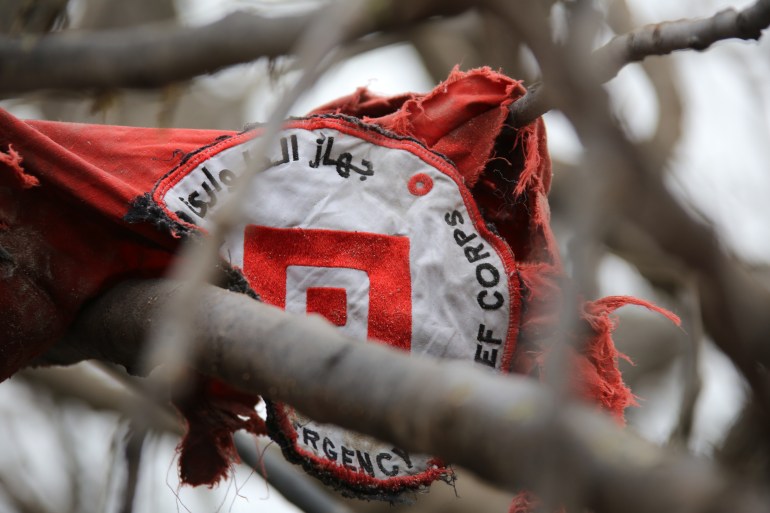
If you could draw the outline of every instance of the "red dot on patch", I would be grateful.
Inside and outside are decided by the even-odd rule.
[[[346,325],[347,319],[347,296],[346,289],[342,288],[316,287],[309,287],[307,290],[306,310],[308,314],[313,313],[317,313],[323,316],[333,324],[337,326],[342,326]]]
[[[416,196],[423,196],[429,193],[433,186],[433,181],[431,177],[424,173],[418,173],[410,178],[408,185],[408,189],[410,193]]]

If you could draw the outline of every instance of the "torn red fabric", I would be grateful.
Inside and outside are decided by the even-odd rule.
[[[38,121],[22,121],[0,109],[0,169],[0,310],[4,318],[0,328],[0,381],[42,353],[60,338],[82,304],[111,284],[128,277],[158,277],[165,272],[178,245],[176,237],[149,224],[131,224],[124,219],[132,203],[152,188],[156,180],[184,155],[224,134],[218,131],[178,130],[173,131]]]
[[[590,400],[595,401],[622,422],[624,409],[635,404],[634,398],[630,391],[624,384],[617,364],[619,358],[628,360],[628,357],[618,352],[610,336],[617,324],[611,313],[618,308],[629,305],[641,306],[664,316],[680,327],[681,322],[678,316],[649,302],[628,296],[609,296],[592,302],[585,302],[583,309],[583,317],[591,329],[593,335],[579,364],[584,385],[579,390]]]
[[[182,482],[193,485],[204,485],[213,486],[226,476],[233,464],[241,461],[231,439],[236,430],[244,429],[256,435],[263,435],[267,433],[264,422],[258,415],[255,408],[260,399],[252,394],[244,393],[219,380],[200,376],[192,376],[189,382],[193,384],[193,390],[188,390],[173,402],[187,422],[187,432],[178,448],[180,453],[179,471]]]
[[[261,176],[282,191],[300,191],[302,180],[279,178],[301,172],[314,179],[312,192],[329,185],[330,194],[319,197],[305,216],[283,226],[284,218],[253,220],[223,259],[234,265],[242,280],[230,288],[261,292],[267,301],[322,313],[341,329],[354,323],[362,304],[376,308],[362,334],[406,350],[423,346],[440,355],[446,340],[469,341],[467,358],[501,372],[512,371],[539,376],[558,322],[564,273],[549,222],[548,192],[552,174],[542,119],[518,130],[506,126],[508,107],[525,93],[520,83],[486,68],[467,72],[455,71],[430,93],[382,97],[363,89],[317,109],[308,118],[289,121]],[[237,157],[239,165],[254,165],[247,150],[260,129],[237,133],[211,130],[155,129],[19,120],[0,109],[0,311],[6,321],[0,326],[0,381],[35,359],[60,338],[84,303],[124,278],[161,276],[172,262],[182,236],[206,229],[207,217],[236,184],[234,172],[221,163]],[[300,417],[281,405],[273,405],[273,431],[289,457],[334,486],[359,497],[387,498],[450,475],[440,461],[391,448],[374,451],[354,450],[302,426]],[[190,425],[179,456],[183,482],[212,485],[224,475],[235,457],[231,436],[235,429],[264,430],[252,411],[257,398],[204,379],[193,394],[176,402]],[[632,298],[614,297],[584,304],[587,338],[575,343],[576,394],[592,400],[619,418],[634,399],[616,368],[619,356],[611,340],[613,310],[625,304],[651,305]],[[472,280],[467,296],[437,308],[418,307],[420,298],[432,293],[431,281],[418,282],[412,254],[439,262],[422,237],[443,237]],[[429,310],[432,316],[459,307],[470,301],[469,333],[449,330],[437,321],[433,332],[424,331],[415,316]],[[410,235],[411,225],[400,225],[420,208],[430,213],[417,236]],[[392,212],[375,196],[391,190],[403,210]],[[335,269],[333,277],[343,283],[311,283],[320,275],[316,268]],[[352,211],[351,196],[374,202],[376,209]],[[302,284],[302,298],[286,296],[288,283]],[[380,226],[367,236],[355,222]],[[446,197],[454,198],[451,208],[439,206]],[[373,254],[381,255],[390,267],[380,266]]]

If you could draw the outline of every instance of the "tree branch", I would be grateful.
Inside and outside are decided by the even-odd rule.
[[[618,428],[610,419],[573,404],[555,409],[557,398],[534,381],[518,376],[503,377],[464,363],[409,356],[381,344],[349,340],[319,317],[300,318],[234,293],[208,286],[204,290],[194,316],[199,354],[196,368],[241,388],[292,404],[309,417],[388,440],[412,451],[433,454],[466,467],[491,482],[515,491],[524,486],[537,491],[546,480],[577,490],[583,502],[598,513],[666,511],[699,512],[765,512],[770,506],[770,499],[736,485],[706,462],[665,452]],[[161,314],[160,305],[176,300],[180,284],[160,280],[121,284],[85,309],[70,335],[56,349],[60,361],[96,357],[135,367],[145,335]]]
[[[730,39],[757,40],[762,36],[762,31],[770,25],[770,0],[760,0],[741,11],[730,8],[723,10],[708,18],[672,21],[645,26],[614,38],[608,43],[593,53],[599,65],[599,80],[606,81],[613,78],[624,65],[640,61],[649,56],[658,56],[667,55],[675,51],[692,49],[702,51],[719,41]]]
[[[759,0],[741,11],[731,8],[723,10],[709,18],[680,20],[648,25],[615,37],[610,42],[594,51],[592,56],[595,79],[600,82],[610,81],[627,64],[640,61],[650,56],[663,56],[681,50],[705,50],[716,42],[728,39],[759,40],[763,32],[770,24],[770,0]],[[552,108],[546,97],[545,89],[539,88],[531,91],[512,105],[509,121],[515,127],[525,126]]]
[[[86,88],[114,88],[118,87],[155,88],[261,58],[289,55],[295,42],[321,14],[321,9],[304,14],[276,17],[269,17],[247,12],[233,13],[218,21],[202,27],[181,27],[165,23],[125,29],[93,32],[67,32],[45,35],[35,39],[0,36],[0,93],[5,95],[40,89],[76,90]],[[717,41],[734,38],[759,39],[762,30],[770,24],[770,0],[758,0],[755,4],[741,11],[726,9],[709,18],[667,22],[643,27],[615,38],[594,52],[597,76],[603,81],[611,79],[624,65],[641,60],[651,55],[665,55],[677,50],[691,49],[704,50]],[[467,10],[472,4],[459,0],[444,2],[430,0],[412,5],[407,9],[378,6],[372,1],[370,9],[378,12],[371,23],[360,26],[352,38],[394,28],[401,28],[437,15],[455,15]],[[510,123],[514,126],[524,126],[549,110],[542,88],[527,94],[511,106]]]
[[[521,33],[539,61],[546,81],[553,85],[558,106],[574,126],[585,148],[585,159],[593,173],[582,178],[606,184],[605,220],[625,218],[634,226],[651,237],[660,249],[692,272],[697,282],[704,326],[716,343],[731,359],[747,379],[759,401],[769,411],[765,421],[770,423],[770,390],[764,369],[770,364],[770,347],[767,343],[770,330],[766,312],[770,311],[770,292],[748,274],[745,268],[722,244],[713,226],[691,212],[668,190],[661,175],[644,152],[628,140],[611,115],[608,95],[585,70],[588,56],[571,55],[567,49],[557,48],[545,35],[547,25],[544,17],[522,17],[522,12],[500,2],[498,10]],[[605,231],[601,238],[606,238],[608,222],[601,226]]]
[[[277,57],[291,54],[295,43],[329,7],[325,6],[304,14],[270,17],[247,12],[233,13],[214,23],[199,27],[181,27],[166,23],[150,24],[139,27],[95,32],[65,32],[45,35],[35,39],[0,36],[0,94],[19,93],[39,89],[74,90],[88,88],[114,88],[119,87],[154,88],[216,71],[228,66],[250,62],[263,57]],[[468,9],[471,3],[458,0],[446,1],[430,0],[412,3],[408,6],[393,6],[394,0],[379,2],[361,0],[370,14],[370,20],[355,27],[350,40],[380,31],[404,27],[436,15],[453,15]]]
[[[44,35],[32,41],[6,37],[0,37],[0,92],[5,94],[22,92],[44,88],[70,90],[93,88],[129,87],[146,88],[158,87],[262,57],[275,57],[287,54],[300,33],[312,22],[314,13],[276,18],[270,18],[238,11],[212,24],[200,27],[181,27],[168,23],[149,24],[139,27],[93,32],[65,32]]]

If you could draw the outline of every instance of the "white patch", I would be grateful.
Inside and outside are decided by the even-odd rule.
[[[339,328],[352,338],[363,340],[367,338],[369,299],[369,279],[367,273],[357,269],[301,266],[289,266],[287,270],[286,300],[285,309],[289,313],[303,314],[307,313],[307,289],[313,287],[325,287],[342,288],[347,292],[347,323]]]
[[[274,146],[264,169],[247,185],[236,181],[250,166],[258,165],[250,157],[257,140],[244,135],[189,161],[162,181],[155,198],[172,213],[180,212],[206,230],[213,215],[227,198],[231,187],[249,187],[244,224],[226,238],[220,252],[233,265],[242,269],[254,288],[267,301],[284,305],[289,312],[304,313],[307,308],[307,290],[312,287],[344,289],[346,321],[340,329],[359,340],[392,325],[404,327],[405,345],[416,353],[470,361],[505,371],[504,355],[513,349],[517,305],[511,306],[512,258],[501,241],[487,231],[468,195],[450,164],[411,141],[398,141],[337,118],[313,118],[290,123]],[[305,452],[379,479],[416,474],[428,469],[430,457],[405,454],[388,444],[332,426],[314,423],[286,407],[288,418],[298,431],[297,446]],[[281,283],[260,283],[272,276]]]

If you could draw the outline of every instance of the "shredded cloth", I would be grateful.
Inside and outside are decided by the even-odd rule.
[[[236,187],[249,187],[243,228],[227,236],[221,250],[222,265],[234,272],[230,288],[296,313],[320,314],[351,337],[371,339],[405,351],[468,361],[497,373],[516,372],[542,379],[549,352],[545,342],[557,333],[565,277],[549,221],[547,194],[552,174],[542,119],[518,130],[505,125],[509,105],[525,93],[520,83],[486,68],[465,72],[454,70],[446,81],[427,94],[380,97],[364,88],[319,108],[305,118],[289,120],[266,155],[255,155],[260,126],[241,132],[140,128],[19,120],[0,109],[0,310],[5,321],[0,327],[0,381],[55,345],[84,303],[123,278],[161,276],[170,265],[181,240],[193,233],[206,233],[212,217]],[[308,419],[287,405],[269,399],[266,425],[253,411],[258,398],[201,375],[192,392],[174,401],[189,425],[180,447],[180,475],[183,483],[212,485],[222,479],[237,456],[231,434],[238,429],[271,434],[290,460],[348,496],[393,500],[404,491],[420,489],[436,480],[452,481],[452,472],[440,460]],[[595,403],[622,421],[624,410],[635,402],[618,369],[619,355],[611,339],[614,310],[629,303],[648,307],[678,322],[674,315],[633,297],[612,297],[582,304],[583,330],[573,335],[572,367],[575,395]],[[522,494],[511,510],[524,512],[536,499]],[[238,177],[257,166],[260,173],[246,184]]]

